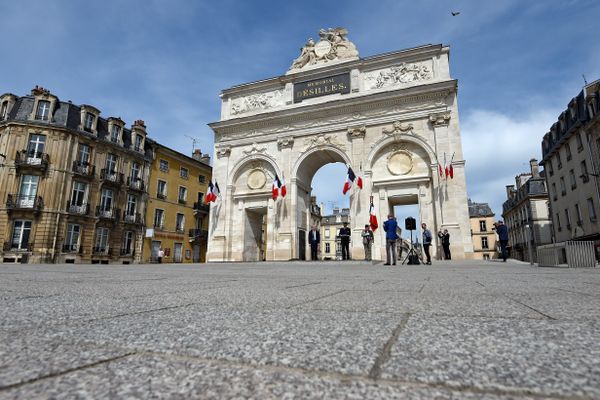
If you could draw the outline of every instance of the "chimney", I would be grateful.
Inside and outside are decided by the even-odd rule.
[[[532,178],[539,178],[540,176],[539,169],[539,165],[537,159],[533,158],[530,161],[530,166],[531,170]]]
[[[507,198],[510,199],[512,198],[514,190],[515,190],[515,185],[506,185],[506,190]]]
[[[192,158],[196,160],[201,161],[202,157],[202,154],[201,149],[196,149],[193,151]]]
[[[324,215],[325,211],[325,207],[323,202],[321,202],[320,205],[320,214],[323,215]]]

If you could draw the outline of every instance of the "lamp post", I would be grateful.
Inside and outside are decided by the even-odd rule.
[[[525,224],[524,228],[525,227],[527,239],[528,252],[530,261],[530,265],[534,265],[533,258],[532,244],[531,235],[530,224]]]

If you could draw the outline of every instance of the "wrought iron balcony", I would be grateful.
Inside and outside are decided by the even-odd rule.
[[[66,207],[66,211],[71,214],[85,216],[89,215],[89,212],[90,206],[88,203],[84,203],[80,205],[74,204],[72,204],[69,200]]]
[[[107,256],[111,255],[111,249],[107,246],[101,247],[103,246],[94,246],[92,252],[95,255],[103,255]]]
[[[134,214],[124,214],[123,217],[123,222],[127,224],[143,225],[143,219],[141,214],[140,213],[136,213]]]
[[[101,169],[101,171],[100,178],[106,182],[111,183],[117,185],[123,185],[124,181],[124,174],[115,171],[111,171],[106,169]]]
[[[43,208],[43,198],[40,196],[25,195],[15,194],[8,194],[7,199],[6,206],[8,210],[32,210],[36,213],[40,213]]]
[[[208,230],[200,229],[189,229],[188,234],[189,238],[195,240],[200,240],[207,239],[208,237]]]
[[[8,252],[6,251],[29,252],[33,251],[34,245],[32,242],[27,244],[27,246],[20,248],[18,243],[14,243],[10,242],[6,241],[8,242],[4,242],[3,247],[3,251]]]
[[[195,202],[193,208],[194,212],[197,212],[207,214],[210,212],[210,206],[209,204],[205,204],[201,202]]]
[[[73,161],[72,169],[74,173],[75,173],[83,177],[92,178],[94,177],[95,173],[95,165],[91,165],[88,163],[84,163],[77,161]]]
[[[158,223],[160,224],[155,223],[153,226],[154,229],[157,230],[162,230],[160,231],[164,230],[164,223]]]
[[[100,206],[97,206],[96,211],[96,216],[100,218],[101,219],[105,219],[112,220],[116,223],[119,219],[120,213],[120,209],[110,208],[104,208]]]
[[[127,180],[127,185],[129,189],[140,191],[142,192],[145,191],[145,186],[144,182],[140,178],[128,177]]]
[[[25,168],[38,169],[44,172],[46,171],[50,162],[50,158],[47,153],[24,150],[19,150],[21,151],[17,151],[15,159],[15,166],[18,168]]]
[[[63,252],[66,253],[81,253],[79,252],[83,249],[82,248],[79,244],[63,244]]]
[[[134,256],[135,252],[132,248],[128,249],[125,248],[121,248],[120,251],[120,255],[123,256]]]

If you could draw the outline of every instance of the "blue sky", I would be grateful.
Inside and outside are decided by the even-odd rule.
[[[479,0],[365,1],[322,2],[234,1],[62,1],[0,0],[0,35],[2,42],[0,69],[0,91],[24,95],[36,84],[50,89],[63,100],[96,105],[106,116],[121,116],[128,124],[137,119],[146,120],[150,136],[185,153],[191,152],[191,141],[185,135],[199,138],[201,150],[212,153],[213,136],[206,124],[219,120],[219,91],[234,85],[284,74],[308,37],[314,37],[321,27],[345,26],[362,57],[429,43],[450,45],[451,76],[459,80],[459,107],[469,195],[476,201],[489,202],[498,215],[505,196],[505,185],[513,183],[515,174],[527,171],[529,158],[541,158],[540,140],[571,98],[581,90],[584,74],[590,82],[600,77],[600,46],[597,33],[600,0],[483,1]],[[345,204],[339,189],[322,183],[326,174],[322,169],[312,183],[320,199]],[[340,173],[340,169],[329,168],[329,173]],[[452,18],[450,10],[461,12]]]

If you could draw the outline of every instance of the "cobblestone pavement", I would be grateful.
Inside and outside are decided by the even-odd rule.
[[[289,263],[180,265],[0,265],[0,398],[318,398],[322,398],[599,399],[600,391],[600,269],[549,269],[514,263],[472,262],[390,267],[357,262]]]

